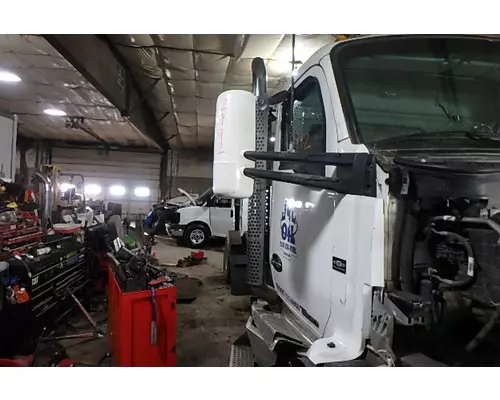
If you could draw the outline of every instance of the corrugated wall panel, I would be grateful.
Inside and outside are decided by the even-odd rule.
[[[195,193],[200,194],[204,192],[213,186],[213,182],[211,178],[200,178],[178,177],[173,177],[172,182],[171,192],[173,197],[182,195],[176,189],[181,188],[189,193]]]
[[[97,150],[79,149],[53,148],[52,163],[60,168],[63,173],[84,175],[86,185],[95,184],[102,186],[101,194],[96,196],[87,195],[87,197],[103,200],[107,203],[111,201],[123,204],[123,213],[132,217],[136,214],[147,213],[152,203],[158,200],[159,194],[160,170],[161,155],[154,153],[146,153],[115,151],[106,152]],[[112,196],[109,192],[109,188],[114,185],[123,185],[126,189],[126,194],[122,196]],[[150,197],[137,197],[134,193],[134,188],[144,185],[150,189]]]
[[[188,192],[201,194],[213,185],[212,175],[213,167],[213,154],[208,151],[175,151],[170,153],[168,172],[173,174],[171,181],[171,192],[173,197],[178,195],[177,188],[181,188]]]

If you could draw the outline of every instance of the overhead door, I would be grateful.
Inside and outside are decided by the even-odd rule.
[[[86,192],[86,199],[101,200],[123,204],[123,213],[131,217],[140,214],[147,213],[152,203],[158,200],[159,196],[160,169],[161,155],[157,153],[147,153],[116,151],[107,152],[98,150],[54,148],[52,155],[52,164],[57,165],[64,174],[82,174],[85,180]],[[65,177],[61,182],[68,181],[70,177]]]

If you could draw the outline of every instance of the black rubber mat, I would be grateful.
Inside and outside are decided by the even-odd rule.
[[[198,296],[202,285],[202,281],[196,278],[189,277],[179,277],[175,279],[173,283],[176,288],[177,294],[177,302],[191,302],[195,300]]]

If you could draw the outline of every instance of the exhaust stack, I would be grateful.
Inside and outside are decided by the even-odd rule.
[[[255,287],[259,287],[265,284],[265,274],[268,257],[268,224],[265,222],[269,220],[268,194],[269,188],[265,179],[255,179],[253,194],[249,200],[248,205],[247,255],[247,280],[248,284]],[[252,63],[252,86],[253,92],[256,97],[256,118],[255,151],[262,152],[268,151],[269,138],[268,135],[268,120],[269,116],[268,105],[267,80],[267,72],[263,58],[255,58]],[[266,170],[266,161],[256,161],[255,169]]]

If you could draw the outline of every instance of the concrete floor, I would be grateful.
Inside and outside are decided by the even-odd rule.
[[[173,268],[172,270],[200,279],[203,283],[199,297],[190,304],[178,304],[178,326],[177,353],[179,366],[227,366],[229,361],[230,348],[233,341],[239,337],[245,330],[245,324],[249,314],[249,299],[245,297],[235,297],[230,295],[228,286],[224,280],[222,270],[223,253],[214,251],[204,251],[208,262],[202,265],[185,268]],[[176,263],[178,259],[190,255],[191,250],[183,247],[178,247],[170,241],[160,240],[154,249],[160,262]]]
[[[245,331],[245,324],[249,314],[249,297],[235,297],[230,295],[228,286],[224,281],[222,269],[222,263],[223,255],[221,251],[204,250],[207,260],[206,264],[184,268],[169,268],[173,271],[200,279],[203,283],[198,297],[190,304],[178,304],[177,313],[178,324],[177,335],[177,366],[203,366],[207,367],[228,366],[231,343]],[[109,349],[107,340],[103,339],[73,346],[67,349],[70,356],[77,361],[91,364],[95,364]],[[176,264],[178,259],[190,255],[191,249],[177,246],[173,240],[159,238],[157,244],[153,249],[161,263]],[[78,327],[87,325],[84,330],[88,329],[88,323],[84,320],[79,319],[74,325]],[[99,321],[105,317],[105,309],[95,314],[95,319]]]

